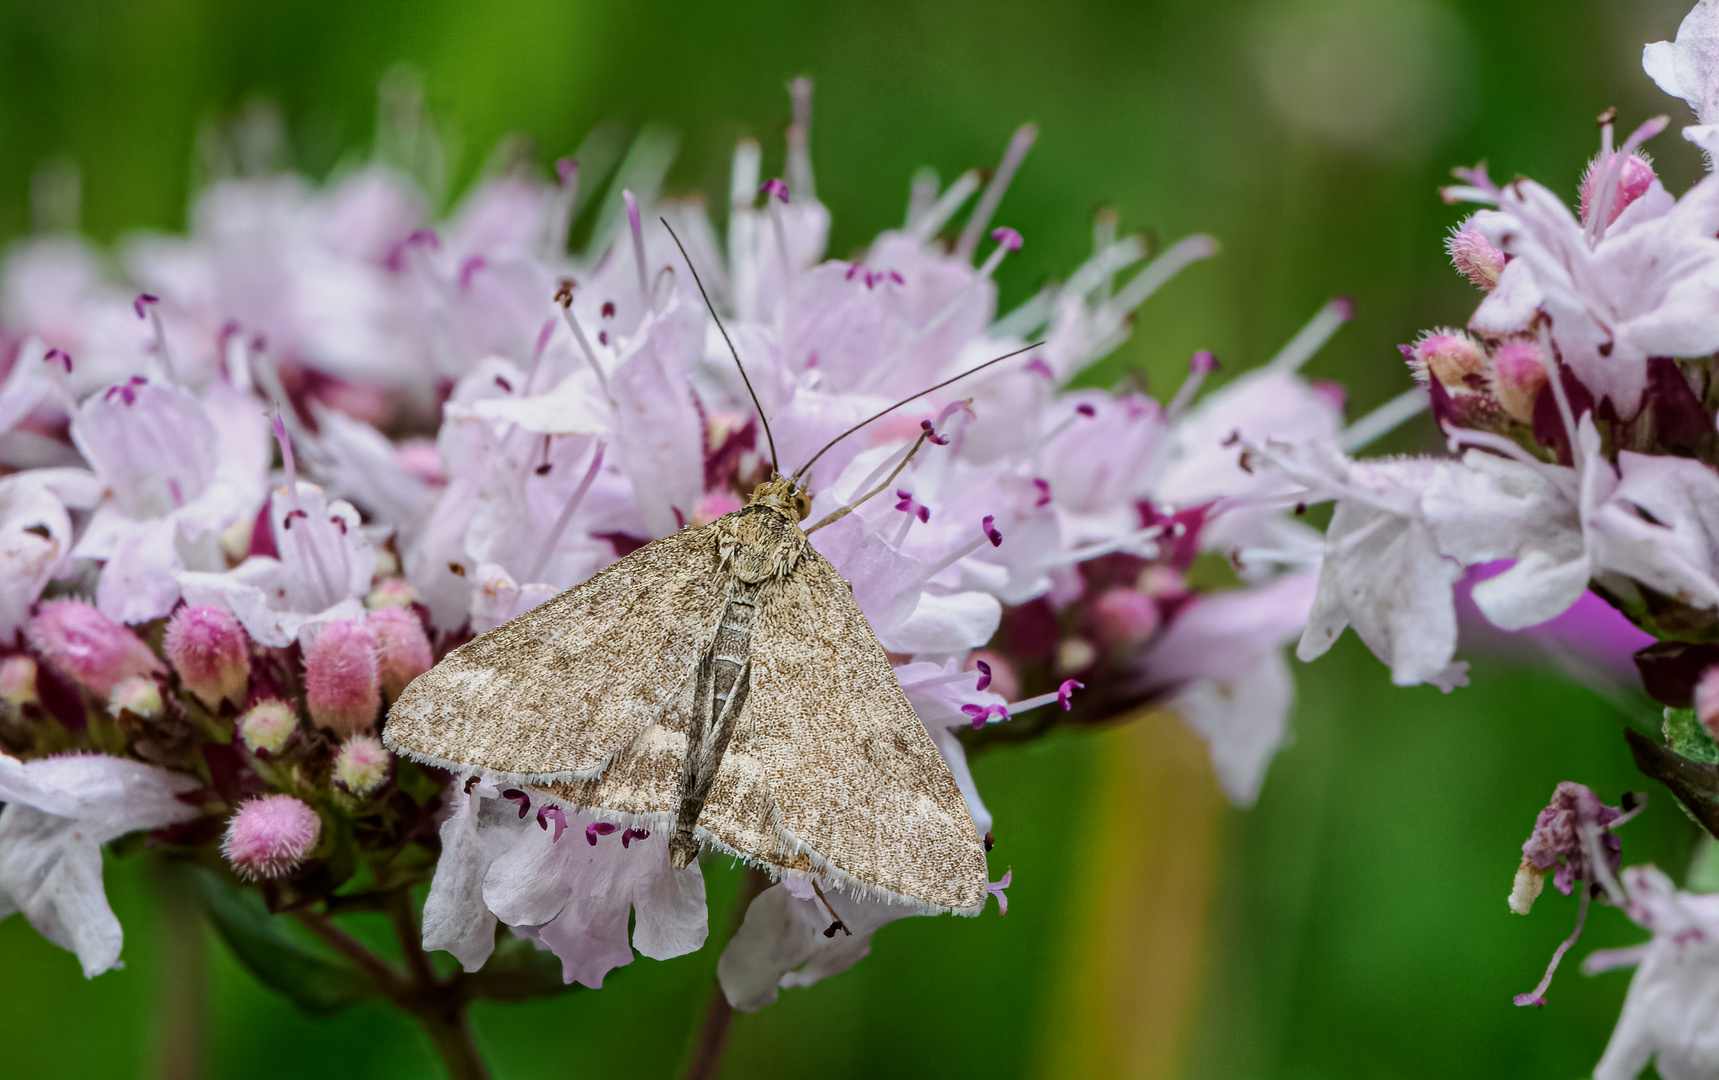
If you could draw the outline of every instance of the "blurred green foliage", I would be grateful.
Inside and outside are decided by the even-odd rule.
[[[1441,259],[1440,238],[1461,215],[1434,194],[1450,165],[1491,158],[1498,178],[1525,172],[1570,195],[1596,140],[1592,116],[1617,104],[1626,124],[1682,105],[1660,94],[1639,71],[1640,44],[1673,35],[1685,2],[1448,0],[1171,0],[1110,4],[979,0],[621,5],[527,0],[232,4],[209,0],[9,0],[0,6],[0,236],[29,229],[29,175],[44,159],[69,157],[83,170],[85,229],[105,240],[136,228],[181,228],[192,191],[196,127],[263,96],[284,107],[297,167],[317,175],[369,140],[377,81],[397,61],[417,68],[455,149],[455,191],[503,133],[527,132],[545,160],[569,151],[596,120],[665,121],[684,135],[670,189],[703,192],[720,208],[733,140],[754,133],[778,163],[791,76],[817,79],[813,154],[839,255],[901,219],[912,169],[931,163],[945,176],[994,161],[1016,123],[1036,120],[1041,137],[998,216],[1028,239],[1000,274],[1006,306],[1084,257],[1096,207],[1115,207],[1125,229],[1217,234],[1225,254],[1186,273],[1143,309],[1134,338],[1091,381],[1142,369],[1159,389],[1173,386],[1193,348],[1213,348],[1231,372],[1262,362],[1330,294],[1354,296],[1359,317],[1309,369],[1351,388],[1351,416],[1407,387],[1394,347],[1425,326],[1464,320],[1475,297]],[[1583,1076],[1599,1056],[1628,976],[1581,977],[1575,957],[1641,937],[1617,912],[1601,911],[1541,1010],[1513,1009],[1573,920],[1574,902],[1549,891],[1528,920],[1504,910],[1521,842],[1557,780],[1582,779],[1609,797],[1648,784],[1630,769],[1617,713],[1557,674],[1480,664],[1465,691],[1398,690],[1352,637],[1320,663],[1300,668],[1294,742],[1274,764],[1260,805],[1225,819],[1206,969],[1181,1071],[1192,1078]],[[998,818],[999,856],[1016,871],[1009,918],[913,920],[887,928],[854,971],[736,1020],[728,1076],[1064,1076],[1043,1055],[1060,975],[1080,934],[1076,885],[1102,737],[1072,736],[983,756],[975,772]],[[8,1076],[152,1076],[157,1061],[163,921],[144,856],[109,861],[109,893],[127,931],[126,968],[86,984],[73,961],[14,918],[0,924],[0,1038]],[[710,950],[665,964],[640,959],[598,991],[475,1011],[479,1038],[500,1077],[671,1076],[684,1060],[716,959]],[[373,1002],[315,1021],[257,983],[215,942],[209,1051],[212,1076],[435,1076],[429,1049],[406,1020]],[[1683,872],[1693,828],[1660,790],[1625,836],[1625,856]],[[1292,118],[1307,100],[1398,108],[1396,127],[1363,110],[1324,128]],[[1656,148],[1673,191],[1700,174],[1697,154],[1669,135]],[[1308,27],[1361,35],[1329,57],[1297,57]],[[724,926],[738,873],[711,867],[712,927]],[[1394,435],[1390,450],[1428,446],[1428,428]],[[1174,816],[1139,821],[1139,830],[1176,828]]]

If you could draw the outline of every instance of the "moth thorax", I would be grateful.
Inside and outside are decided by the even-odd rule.
[[[757,486],[748,503],[770,506],[792,516],[794,520],[802,521],[809,515],[811,503],[810,495],[804,489],[797,487],[789,478],[775,477]]]

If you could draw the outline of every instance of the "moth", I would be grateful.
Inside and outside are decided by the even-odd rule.
[[[742,509],[651,542],[578,586],[459,647],[408,686],[388,712],[383,739],[397,754],[464,773],[478,772],[571,808],[629,817],[671,831],[670,857],[675,868],[689,867],[703,847],[727,853],[772,874],[825,879],[852,893],[937,911],[977,912],[987,896],[986,853],[956,783],[902,690],[850,587],[807,537],[887,487],[926,439],[925,433],[880,487],[803,531],[812,500],[800,481],[812,464],[760,484]]]

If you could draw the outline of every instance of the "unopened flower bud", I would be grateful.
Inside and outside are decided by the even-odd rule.
[[[1094,632],[1101,643],[1114,647],[1131,647],[1139,645],[1150,639],[1161,623],[1156,601],[1146,594],[1130,589],[1113,589],[1103,594],[1092,605],[1092,616]]]
[[[165,674],[164,666],[141,640],[87,602],[69,599],[47,603],[25,628],[28,643],[60,673],[104,698],[109,695],[120,681],[130,676]]]
[[[1472,225],[1465,222],[1446,239],[1446,249],[1456,269],[1482,290],[1491,291],[1501,275],[1507,259],[1504,253],[1493,245]]]
[[[364,796],[379,787],[389,776],[391,757],[379,740],[372,736],[360,735],[352,738],[342,745],[336,756],[334,767],[334,780],[356,796]]]
[[[389,577],[376,581],[372,589],[366,596],[364,602],[367,609],[374,611],[386,608],[410,608],[417,600],[417,592],[405,579]]]
[[[334,621],[323,625],[314,640],[304,651],[306,704],[313,722],[347,737],[371,727],[381,706],[379,669],[376,636],[364,622]]]
[[[1532,342],[1512,342],[1499,347],[1492,357],[1493,375],[1492,380],[1494,393],[1499,403],[1510,417],[1520,423],[1532,424],[1535,403],[1548,381],[1547,369],[1540,361],[1540,345]]]
[[[115,685],[109,696],[108,711],[117,717],[123,710],[142,718],[153,719],[163,715],[164,707],[159,685],[154,678],[147,676],[128,676]]]
[[[210,709],[217,709],[223,700],[239,705],[243,702],[250,673],[250,660],[246,635],[237,619],[226,609],[207,605],[181,608],[169,621],[164,638],[164,646],[169,660],[184,686]]]
[[[30,656],[16,655],[0,661],[0,695],[16,707],[30,704],[39,700],[36,686],[38,671],[36,662]]]
[[[1449,388],[1479,389],[1484,386],[1486,359],[1479,345],[1460,331],[1439,330],[1427,333],[1411,348],[1410,365],[1418,374],[1423,372]]]
[[[1694,693],[1694,707],[1698,720],[1709,733],[1719,739],[1719,664],[1705,669],[1696,685]]]
[[[272,754],[279,751],[297,728],[299,718],[287,703],[277,699],[269,699],[258,703],[240,717],[237,725],[240,736],[245,745],[254,752],[260,751]]]
[[[1083,638],[1072,637],[1064,639],[1058,643],[1055,656],[1055,669],[1058,674],[1068,674],[1087,670],[1098,658],[1098,652],[1092,644]]]
[[[1510,911],[1516,914],[1525,915],[1529,914],[1534,903],[1544,887],[1545,872],[1535,867],[1525,860],[1519,865],[1508,901]]]
[[[321,819],[311,807],[290,795],[276,794],[250,800],[242,804],[231,820],[222,847],[223,853],[239,875],[248,880],[279,878],[297,869],[316,845],[321,833]]]
[[[1602,198],[1601,182],[1609,178],[1616,186],[1605,224],[1609,226],[1620,216],[1627,207],[1647,192],[1656,179],[1653,167],[1642,153],[1636,152],[1624,160],[1620,175],[1613,172],[1616,167],[1616,154],[1597,157],[1590,163],[1580,186],[1580,213],[1584,225],[1588,224],[1597,204]]]
[[[1136,589],[1150,597],[1161,598],[1173,598],[1185,595],[1188,592],[1184,575],[1172,567],[1163,565],[1150,565],[1141,571],[1136,582]]]
[[[391,704],[412,680],[429,669],[434,662],[431,646],[421,621],[415,613],[405,608],[384,608],[371,613],[366,621],[375,638],[381,689],[386,700]]]

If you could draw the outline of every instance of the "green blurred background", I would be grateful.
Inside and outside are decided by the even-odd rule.
[[[1142,368],[1157,387],[1173,386],[1193,348],[1213,348],[1231,372],[1262,362],[1329,295],[1353,296],[1359,316],[1308,369],[1350,386],[1352,417],[1409,385],[1393,346],[1425,326],[1464,320],[1475,296],[1442,260],[1440,237],[1461,214],[1435,195],[1450,166],[1490,158],[1496,177],[1530,174],[1569,196],[1596,142],[1593,115],[1616,104],[1627,127],[1659,111],[1688,116],[1640,73],[1641,44],[1673,36],[1686,0],[1324,0],[1148,0],[1129,4],[844,0],[817,5],[418,0],[414,3],[9,0],[0,6],[0,235],[29,231],[29,178],[43,160],[68,157],[82,168],[84,228],[105,241],[137,228],[181,228],[193,186],[196,128],[264,97],[283,106],[297,167],[318,176],[370,139],[378,79],[398,61],[416,68],[452,147],[456,192],[502,134],[529,133],[545,162],[572,149],[597,120],[669,123],[684,137],[669,187],[723,205],[731,145],[752,133],[778,168],[791,76],[817,80],[812,146],[821,197],[834,211],[832,253],[847,254],[901,219],[913,168],[992,165],[1018,122],[1037,121],[1041,136],[997,217],[1028,241],[999,274],[1006,306],[1087,253],[1094,209],[1114,206],[1125,229],[1216,233],[1225,253],[1188,271],[1142,310],[1134,337],[1093,381]],[[1398,690],[1352,637],[1317,665],[1299,667],[1293,744],[1275,761],[1258,807],[1242,813],[1219,805],[1198,744],[1164,719],[987,754],[974,764],[1015,883],[1008,918],[913,920],[886,928],[856,969],[735,1021],[728,1077],[1232,1077],[1584,1077],[1601,1052],[1629,976],[1562,973],[1544,1010],[1513,1009],[1573,920],[1575,902],[1549,893],[1528,920],[1507,915],[1504,900],[1532,817],[1559,779],[1581,779],[1608,796],[1647,784],[1629,768],[1617,711],[1548,671],[1479,662],[1466,691]],[[14,918],[0,924],[0,1068],[7,1076],[156,1076],[168,957],[159,884],[145,858],[109,859],[109,893],[126,929],[126,968],[86,984],[73,961]],[[672,1076],[684,1063],[716,959],[710,951],[663,964],[640,959],[598,991],[476,1012],[477,1034],[499,1077]],[[430,1053],[408,1021],[377,1005],[314,1021],[252,981],[214,941],[209,1073],[218,1077],[437,1075]],[[1661,792],[1625,835],[1626,856],[1683,872],[1693,828]],[[1701,173],[1697,152],[1670,135],[1657,140],[1662,176],[1679,192]],[[1616,912],[1599,910],[1578,953],[1641,938]],[[738,876],[711,868],[712,926],[721,926]],[[1429,429],[1409,428],[1388,449],[1429,447]]]

